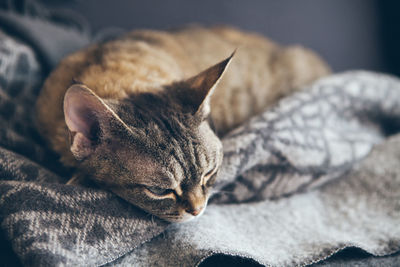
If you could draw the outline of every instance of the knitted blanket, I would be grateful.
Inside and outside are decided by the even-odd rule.
[[[59,164],[55,155],[47,149],[35,130],[32,117],[35,99],[43,77],[43,66],[30,46],[0,31],[0,228],[23,264],[37,266],[58,266],[62,265],[95,266],[105,264],[143,266],[191,266],[198,265],[213,254],[235,255],[255,260],[261,264],[274,266],[305,265],[319,261],[346,247],[358,247],[374,255],[387,255],[400,250],[400,136],[387,137],[398,132],[400,124],[400,80],[390,76],[368,72],[348,72],[321,79],[302,91],[281,101],[273,108],[256,117],[224,137],[224,160],[212,198],[203,216],[189,223],[169,224],[141,211],[109,192],[64,184],[71,174]]]

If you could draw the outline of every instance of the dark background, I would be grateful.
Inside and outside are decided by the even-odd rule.
[[[189,23],[214,24],[230,24],[246,30],[258,32],[282,44],[300,44],[313,49],[325,58],[335,71],[341,71],[351,69],[365,69],[392,73],[400,76],[400,57],[399,46],[400,28],[398,14],[400,10],[400,1],[380,0],[304,0],[300,1],[288,0],[204,0],[200,1],[192,0],[148,0],[144,1],[132,0],[79,0],[74,1],[59,1],[63,6],[76,10],[88,20],[93,30],[97,31],[106,27],[119,27],[127,30],[141,28],[150,28],[161,29]],[[49,0],[48,5],[61,5]]]

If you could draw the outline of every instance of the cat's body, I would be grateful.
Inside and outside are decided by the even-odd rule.
[[[330,69],[311,51],[298,47],[283,48],[258,35],[241,32],[231,28],[220,27],[212,28],[191,27],[169,32],[149,31],[136,31],[114,41],[91,47],[67,57],[51,75],[46,82],[37,103],[38,128],[54,150],[59,153],[64,164],[77,167],[82,172],[94,176],[94,180],[147,211],[170,221],[180,221],[188,219],[182,215],[190,202],[193,209],[197,200],[203,211],[207,198],[206,192],[201,192],[201,180],[215,174],[222,159],[220,142],[211,130],[206,119],[211,105],[210,115],[216,126],[217,132],[221,135],[302,86],[328,73]],[[169,190],[164,195],[173,193],[174,205],[186,206],[182,212],[174,210],[175,218],[167,216],[167,204],[149,204],[143,196],[138,200],[129,197],[133,189],[125,189],[135,185],[156,187]],[[225,60],[199,75],[195,75],[229,56],[237,48],[234,58]],[[66,93],[73,79],[84,85],[75,85]],[[128,135],[115,143],[110,140],[119,135]],[[133,136],[140,136],[153,140],[138,140]],[[72,133],[71,144],[68,143],[68,132]],[[174,182],[150,177],[163,177]],[[125,168],[126,172],[122,173],[116,168]],[[110,151],[118,155],[113,160]],[[101,155],[109,154],[106,161]],[[229,61],[231,66],[224,71]]]

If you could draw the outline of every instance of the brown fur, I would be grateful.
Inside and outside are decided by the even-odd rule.
[[[79,81],[92,90],[100,99],[104,99],[110,107],[121,104],[126,99],[146,93],[158,95],[179,90],[179,82],[184,81],[227,57],[237,48],[237,51],[224,75],[211,95],[211,117],[220,136],[249,118],[275,103],[279,99],[316,79],[329,73],[329,68],[318,56],[309,50],[298,46],[284,48],[256,34],[242,32],[232,28],[222,27],[207,28],[190,27],[167,32],[143,30],[130,33],[117,40],[93,46],[73,54],[64,59],[46,81],[37,103],[37,115],[38,129],[55,151],[59,153],[64,164],[81,168],[85,163],[79,163],[71,152],[71,148],[68,142],[68,132],[63,111],[63,101],[65,93],[74,80]],[[121,186],[113,191],[128,199],[130,198]],[[197,188],[187,193],[187,198],[193,198],[193,202],[197,202],[192,192],[197,192]],[[147,160],[139,155],[141,163],[154,164],[151,159]],[[95,172],[93,165],[99,168],[99,161],[86,169]],[[205,99],[210,88],[207,88],[199,103]],[[205,129],[201,138],[209,135],[208,130]],[[117,113],[123,120],[127,113]],[[84,141],[78,145],[86,145]],[[147,209],[144,204],[140,207]],[[120,148],[121,143],[115,145]],[[154,210],[148,209],[154,214]]]

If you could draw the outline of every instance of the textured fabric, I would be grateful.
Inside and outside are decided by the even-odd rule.
[[[50,10],[46,8],[40,2],[33,0],[24,0],[16,1],[10,0],[0,5],[0,25],[6,32],[15,36],[22,40],[33,48],[40,59],[42,71],[46,74],[54,68],[62,58],[80,48],[88,45],[91,40],[89,26],[85,19],[77,13],[62,9]]]
[[[169,227],[162,235],[143,245],[115,263],[120,265],[151,266],[194,266],[214,253],[244,256],[269,266],[307,265],[321,260],[346,247],[358,247],[372,254],[381,256],[393,253],[400,250],[400,134],[380,145],[364,160],[359,162],[370,150],[374,144],[383,140],[385,131],[396,131],[396,119],[400,115],[399,102],[400,84],[397,79],[365,72],[351,72],[330,77],[315,83],[310,90],[285,99],[278,107],[253,120],[224,139],[226,159],[221,179],[229,180],[238,177],[238,181],[227,186],[224,191],[228,197],[215,199],[229,202],[241,199],[245,203],[225,205],[218,204],[210,205],[202,217],[195,221]],[[309,189],[327,181],[331,181],[317,190],[278,199],[278,197],[301,190]],[[305,138],[310,132],[314,133],[313,138]],[[271,197],[276,200],[261,200]],[[329,107],[324,111],[318,108]],[[332,179],[341,176],[337,181]],[[313,118],[311,123],[307,118]],[[264,134],[268,136],[259,139]]]
[[[368,158],[356,166],[353,171],[338,181],[324,186],[319,190],[273,201],[265,201],[249,204],[221,205],[211,205],[203,216],[196,221],[170,227],[164,234],[143,245],[117,262],[123,266],[193,266],[213,253],[222,253],[250,258],[269,266],[291,266],[306,265],[325,258],[339,250],[349,246],[359,247],[374,255],[386,255],[398,251],[400,247],[400,170],[399,166],[400,156],[400,134],[375,149]]]
[[[400,127],[399,83],[397,79],[366,72],[349,72],[320,80],[302,92],[281,101],[276,107],[253,119],[224,138],[223,143],[225,157],[219,186],[229,183],[222,190],[231,193],[215,198],[216,202],[248,202],[287,195],[300,190],[313,188],[346,172],[370,151],[372,145],[381,141],[387,135],[397,131]]]
[[[243,256],[272,266],[303,265],[318,261],[345,247],[359,247],[375,255],[386,255],[399,250],[400,197],[399,136],[386,141],[387,135],[398,132],[400,113],[400,81],[394,77],[365,72],[355,72],[333,75],[280,102],[275,108],[266,111],[224,138],[225,157],[213,198],[203,217],[188,223],[170,225],[142,212],[112,194],[102,191],[61,184],[68,178],[68,172],[58,165],[56,156],[44,147],[33,126],[33,105],[42,77],[41,65],[31,48],[2,33],[0,40],[0,226],[22,263],[35,266],[78,265],[84,266],[106,264],[145,266],[194,266],[214,253]],[[373,146],[382,142],[379,146],[367,157]]]

